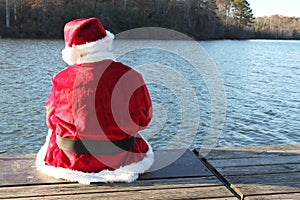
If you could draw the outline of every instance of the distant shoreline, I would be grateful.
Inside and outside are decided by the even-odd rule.
[[[213,41],[232,40],[253,40],[272,40],[281,41],[279,40],[286,41],[300,41],[300,37],[298,38],[269,38],[271,37],[265,38],[255,38],[251,37],[253,38],[222,38],[204,39],[200,39],[202,40],[193,39],[196,41]],[[63,42],[63,37],[52,37],[54,38],[46,37],[8,37],[2,37],[0,34],[0,39],[7,39],[26,40],[62,40]],[[124,40],[169,40],[171,39],[159,39],[139,38],[135,39],[129,38]],[[117,39],[119,40],[123,40],[124,39]]]
[[[120,1],[113,0],[111,1],[75,1],[60,0],[58,1],[34,0],[24,0],[20,1],[14,1],[7,7],[4,1],[0,1],[0,10],[5,12],[0,12],[0,37],[5,38],[22,38],[45,39],[63,39],[63,28],[66,22],[78,18],[98,17],[105,28],[115,34],[136,28],[147,27],[160,27],[178,31],[190,37],[200,41],[211,40],[220,40],[229,39],[238,40],[249,39],[300,40],[300,18],[294,17],[288,17],[277,15],[254,18],[251,7],[246,1],[242,4],[232,4],[231,1],[208,1],[200,0],[170,1],[166,0],[156,1],[145,0],[137,1],[132,0]]]

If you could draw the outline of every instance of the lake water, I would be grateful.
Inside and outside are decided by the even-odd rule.
[[[224,84],[226,99],[226,111],[221,133],[217,135],[215,146],[239,146],[262,145],[291,144],[300,143],[300,41],[247,40],[249,41],[211,41],[199,42],[214,63]],[[51,87],[51,77],[67,65],[62,61],[60,52],[64,45],[62,40],[22,40],[0,39],[0,89],[1,93],[0,102],[0,154],[26,153],[37,152],[44,141],[47,131],[45,123],[45,114],[44,105]],[[190,69],[188,60],[181,59],[178,55],[156,49],[142,48],[138,51],[132,51],[116,58],[134,68],[147,64],[155,64],[153,74],[161,74],[170,84],[149,83],[149,91],[155,108],[154,118],[145,134],[151,134],[146,136],[155,149],[164,149],[181,128],[185,130],[187,135],[193,131],[194,136],[188,138],[190,143],[189,148],[193,149],[201,146],[212,121],[211,98],[211,92],[204,78]],[[195,93],[200,111],[197,119],[198,126],[196,132],[189,124],[189,119],[182,119],[182,105],[173,89],[182,83],[180,77],[187,81]],[[168,66],[179,74],[170,76],[161,72],[158,64]],[[190,42],[172,41],[183,48],[189,49]],[[129,46],[133,41],[116,41],[117,46]],[[196,106],[191,103],[188,107],[190,113],[198,114]],[[199,56],[192,50],[187,52],[196,58]],[[182,94],[191,93],[182,86],[181,90]],[[183,134],[179,136],[184,140],[188,137]],[[182,121],[188,121],[185,125],[181,127]],[[165,42],[159,40],[160,44]]]

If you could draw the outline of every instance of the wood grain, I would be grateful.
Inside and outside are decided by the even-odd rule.
[[[300,189],[300,145],[282,145],[278,146],[248,147],[220,148],[212,149],[208,155],[206,155],[205,159],[208,165],[218,174],[219,178],[224,180],[227,185],[235,190],[242,198],[249,199],[299,199]]]

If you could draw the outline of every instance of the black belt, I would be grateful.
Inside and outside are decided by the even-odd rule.
[[[58,135],[56,135],[56,142],[59,148],[63,150],[68,152],[72,152],[78,154],[115,154],[120,153],[126,151],[128,151],[133,148],[135,143],[136,137],[127,138],[122,140],[107,141],[87,140],[84,141],[80,140],[75,140],[67,138],[64,138]]]

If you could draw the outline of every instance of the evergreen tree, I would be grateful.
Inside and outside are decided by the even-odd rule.
[[[250,9],[250,4],[246,1],[248,0],[233,0],[233,1],[234,19],[235,17],[237,24],[236,24],[240,29],[242,26],[246,26],[250,23],[253,23],[254,18],[253,15],[251,7]]]

